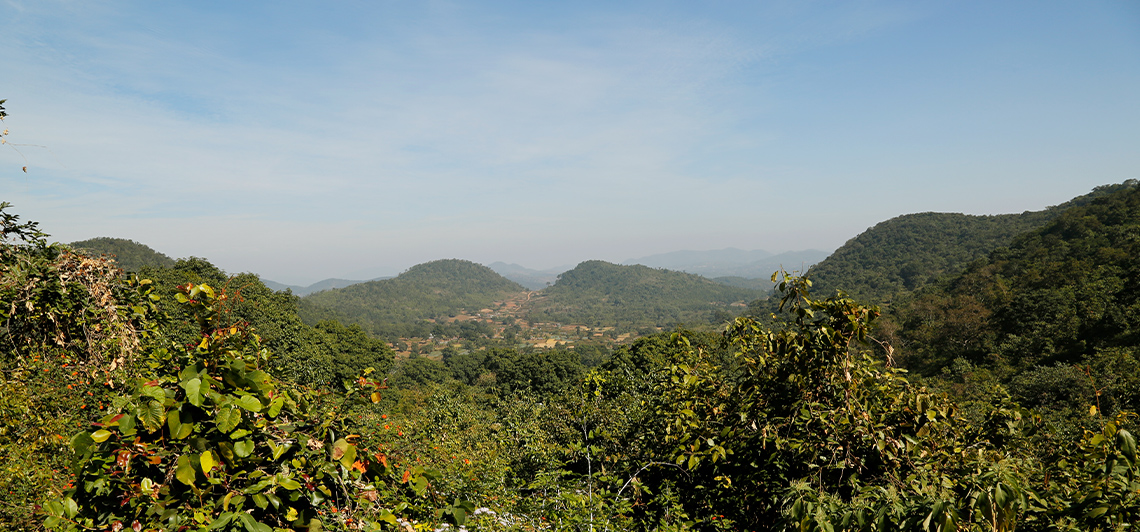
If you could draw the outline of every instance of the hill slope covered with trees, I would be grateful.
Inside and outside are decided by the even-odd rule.
[[[1001,248],[949,280],[915,294],[893,309],[890,316],[899,326],[897,341],[909,366],[933,375],[955,364],[987,368],[1027,404],[1035,406],[1075,402],[1111,411],[1121,408],[1140,410],[1140,262],[1140,187],[1131,180],[1080,206],[1070,207],[1041,228],[1020,236],[1007,248]]]
[[[100,237],[71,243],[71,247],[91,255],[109,255],[120,267],[129,272],[136,272],[147,266],[156,266],[169,267],[174,265],[175,260],[168,256],[155,250],[144,244],[126,239],[106,237]]]
[[[679,331],[640,338],[587,371],[570,352],[455,352],[447,362],[409,358],[424,371],[362,367],[349,382],[302,384],[273,359],[325,345],[368,350],[361,331],[298,327],[293,296],[272,292],[250,274],[228,276],[198,258],[144,271],[151,279],[123,278],[111,263],[47,243],[34,224],[22,224],[0,204],[0,406],[1,528],[8,530],[340,530],[476,530],[867,531],[1116,531],[1140,522],[1140,458],[1136,451],[1136,417],[1116,392],[1140,389],[1124,381],[1140,373],[1126,364],[1137,348],[1139,191],[1117,193],[1067,213],[972,267],[964,277],[918,295],[975,296],[984,321],[980,343],[955,353],[949,378],[917,379],[897,368],[890,339],[904,340],[903,354],[939,325],[928,321],[880,327],[880,311],[845,297],[817,298],[801,278],[784,278],[778,327],[740,317],[722,334]],[[628,271],[603,263],[586,263],[565,280],[569,295],[606,298],[678,290],[665,295],[697,301],[704,288],[693,280],[654,286],[677,272]],[[1048,385],[1072,361],[1112,360],[1112,371],[1087,373],[1120,378],[1118,387],[1098,381],[1091,396],[1021,393],[1068,389]],[[1061,400],[1084,413],[1060,429],[1017,402],[1019,398]],[[961,368],[984,366],[1004,380],[971,395],[954,388],[979,390],[978,380],[953,383]],[[433,286],[442,291],[473,273],[463,265],[444,264],[442,277],[459,277]]]
[[[923,213],[903,215],[880,223],[853,238],[827,258],[810,268],[807,275],[813,282],[817,293],[827,293],[840,288],[856,299],[876,303],[888,301],[897,295],[918,289],[944,276],[958,274],[974,261],[986,257],[991,251],[1010,244],[1018,235],[1044,225],[1069,208],[1086,204],[1093,199],[1112,192],[1126,185],[1107,185],[1062,204],[1040,211],[984,216],[955,213]]]
[[[521,285],[504,278],[485,266],[463,260],[445,259],[414,266],[395,278],[362,283],[312,294],[302,299],[301,314],[306,321],[314,324],[321,319],[332,318],[348,323],[356,323],[374,335],[393,338],[413,335],[412,328],[426,320],[453,316],[465,310],[474,311],[490,306],[493,302],[526,291]]]
[[[620,327],[668,327],[684,322],[703,323],[722,321],[732,313],[732,304],[745,302],[757,296],[758,291],[728,286],[697,275],[636,265],[618,265],[601,261],[587,261],[560,275],[556,283],[543,291],[541,297],[531,301],[527,315],[531,321],[549,321],[590,325],[614,325]]]

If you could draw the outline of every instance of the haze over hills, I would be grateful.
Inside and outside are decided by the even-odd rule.
[[[1087,204],[1094,199],[1135,185],[1134,179],[1122,184],[1102,186],[1062,204],[1039,211],[985,216],[954,213],[922,213],[902,215],[875,225],[852,239],[808,271],[818,296],[840,288],[853,297],[872,303],[879,303],[920,288],[943,276],[959,274],[972,262],[983,258],[996,249],[1009,245],[1019,235],[1043,226],[1070,208]]]
[[[570,266],[559,267],[543,270],[535,270],[516,264],[508,264],[500,261],[486,265],[500,275],[517,283],[531,290],[540,290],[549,286],[555,282],[559,274],[570,269]]]
[[[393,277],[380,277],[375,279],[365,280],[351,280],[332,278],[323,280],[307,286],[291,285],[280,283],[262,278],[261,281],[268,287],[274,290],[279,291],[290,289],[294,295],[305,296],[313,293],[336,288],[341,288],[365,282],[379,280],[389,279]]]
[[[696,251],[686,250],[653,255],[624,261],[626,265],[638,264],[655,268],[663,268],[701,275],[708,278],[729,277],[737,277],[745,279],[769,279],[773,272],[782,268],[791,271],[803,271],[828,256],[828,252],[813,249],[798,251],[790,251],[776,254],[763,250],[742,250],[734,248],[727,248],[719,250]]]

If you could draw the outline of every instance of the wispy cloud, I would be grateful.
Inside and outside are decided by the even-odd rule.
[[[370,267],[399,270],[417,261],[453,256],[550,266],[590,258],[617,260],[684,247],[832,248],[867,225],[907,210],[892,189],[919,193],[918,210],[970,197],[943,184],[952,175],[987,170],[971,162],[995,136],[966,126],[940,133],[909,115],[919,108],[926,123],[994,123],[993,103],[1010,92],[974,93],[956,108],[915,102],[944,102],[955,64],[912,67],[893,57],[909,47],[941,57],[939,17],[983,33],[953,37],[967,63],[1001,30],[1049,51],[1006,14],[982,13],[997,29],[971,25],[948,4],[861,3],[833,7],[810,3],[731,3],[709,7],[667,4],[388,3],[315,6],[244,3],[232,6],[6,2],[0,12],[8,22],[0,97],[8,98],[13,132],[53,152],[30,151],[33,174],[9,178],[0,188],[65,241],[104,234],[139,239],[171,254],[203,254],[231,269],[253,269],[278,280],[299,282]],[[1081,161],[1018,162],[1028,148],[1011,142],[1008,155],[985,163],[1004,172],[1081,165]],[[1137,161],[1123,147],[1101,152],[1100,174],[1122,171]],[[1131,176],[1096,175],[1055,194],[1054,203],[1099,183]],[[1115,132],[1139,110],[1133,105],[1098,124]],[[1038,92],[1034,109],[1062,102],[1060,87]],[[1106,91],[1099,100],[1126,105],[1125,91]],[[1015,51],[1013,57],[1045,70],[1033,52]],[[1031,178],[1010,181],[998,198],[1006,198]],[[1137,80],[1135,65],[1116,72],[1126,82]],[[1033,80],[1009,75],[1016,92]],[[1135,41],[1117,52],[1139,57]],[[992,106],[974,115],[964,105]]]

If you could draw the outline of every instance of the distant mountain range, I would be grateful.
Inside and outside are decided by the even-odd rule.
[[[509,264],[502,262],[495,262],[487,265],[487,267],[504,277],[521,285],[529,290],[540,290],[555,283],[560,274],[570,269],[570,266],[561,267],[544,270],[536,270],[527,268],[517,264]]]
[[[624,261],[622,265],[638,265],[699,275],[728,286],[757,290],[769,290],[773,284],[768,280],[772,273],[782,268],[791,271],[805,271],[828,256],[828,252],[817,250],[790,251],[776,254],[763,250],[742,250],[735,248],[701,251],[685,250],[653,255]],[[486,265],[498,274],[531,290],[541,290],[556,283],[560,275],[572,268],[568,266],[543,270],[530,269],[520,265],[496,262]]]
[[[337,288],[341,288],[365,282],[389,279],[393,277],[387,276],[368,280],[351,280],[332,278],[323,280],[308,286],[290,285],[280,283],[262,278],[261,281],[268,287],[276,291],[281,291],[286,289],[290,289],[294,295],[303,296],[327,290]]]
[[[732,277],[747,279],[769,279],[772,273],[782,268],[791,271],[805,271],[813,265],[825,259],[830,252],[811,249],[774,254],[764,250],[742,250],[734,248],[727,248],[719,250],[697,251],[686,250],[653,255],[624,261],[625,266],[635,264],[696,274],[709,278]]]

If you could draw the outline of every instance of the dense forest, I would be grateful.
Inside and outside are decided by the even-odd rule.
[[[729,315],[734,303],[740,306],[759,295],[758,291],[725,285],[693,274],[633,265],[618,265],[600,261],[586,261],[559,276],[555,284],[544,291],[531,307],[528,316],[532,321],[549,321],[595,325],[607,324],[625,328],[650,327],[668,327],[687,322],[719,322]]]
[[[835,292],[838,286],[783,272],[770,299],[770,315],[747,317],[738,302],[758,296],[688,274],[594,261],[583,263],[538,295],[466,261],[439,261],[415,267],[398,277],[300,297],[266,287],[254,274],[229,275],[202,258],[191,258],[125,271],[109,258],[57,243],[2,203],[3,241],[0,250],[0,491],[0,530],[224,531],[363,530],[644,530],[1043,531],[1130,530],[1140,519],[1140,488],[1135,435],[1140,346],[1140,188],[1131,180],[1046,211],[1044,219],[918,215],[889,227],[892,236],[854,242],[926,242],[884,254],[875,276],[912,265],[918,282],[863,283],[870,301]],[[385,338],[424,323],[444,324],[521,293],[531,320],[670,326],[609,348],[524,349],[508,341],[446,346],[440,356],[397,356]],[[832,272],[854,272],[869,256],[836,253]]]
[[[523,287],[502,277],[487,267],[468,261],[452,259],[435,261],[414,266],[395,278],[368,282],[312,294],[303,299],[301,316],[311,323],[327,318],[338,319],[359,324],[373,335],[391,338],[405,336],[427,336],[431,328],[427,321],[452,317],[466,310],[477,311],[525,290]]]
[[[1019,234],[1042,226],[1069,208],[1085,204],[1093,199],[1129,185],[1102,186],[1088,194],[1041,211],[985,216],[933,212],[903,215],[880,223],[853,238],[827,258],[810,268],[808,275],[822,294],[839,289],[856,298],[877,303],[890,301],[894,296],[921,288],[943,276],[957,274],[973,261],[981,259],[997,248],[1009,245]]]
[[[108,237],[101,237],[81,241],[73,242],[69,245],[74,249],[90,255],[105,255],[114,260],[117,266],[128,272],[136,272],[147,266],[169,267],[174,265],[175,260],[155,250],[144,244],[131,240]]]

